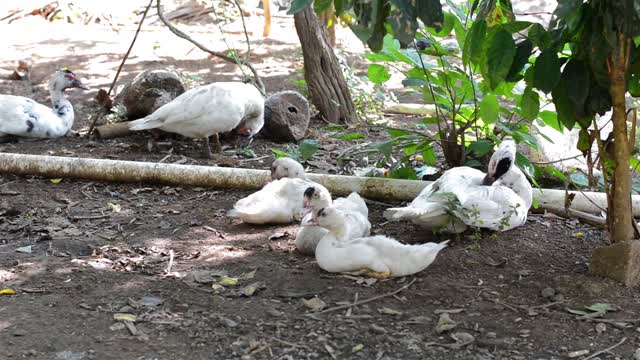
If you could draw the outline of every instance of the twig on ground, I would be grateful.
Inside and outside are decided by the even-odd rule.
[[[107,93],[107,99],[110,96],[114,88],[120,73],[132,49],[140,31],[143,23],[151,6],[152,6],[153,0],[150,0],[143,14],[133,38],[132,41],[119,66],[113,80]],[[90,137],[97,122],[104,114],[105,110],[102,106],[94,118],[87,133],[87,137]]]
[[[172,267],[174,262],[174,254],[175,256],[173,249],[170,249],[169,254],[169,260],[168,265],[166,271],[167,274],[171,274]]]
[[[569,219],[574,218],[579,220],[584,223],[600,228],[604,228],[606,225],[606,219],[592,214],[587,213],[577,210],[558,207],[550,205],[545,205],[545,208],[541,209],[544,214],[544,210],[545,211],[561,217]]]
[[[371,302],[387,297],[395,295],[409,288],[417,279],[413,279],[412,281],[404,285],[395,291],[383,294],[366,299],[360,301],[356,301],[350,304],[333,307],[316,313],[314,315],[321,314],[336,311],[367,303]]]
[[[172,32],[179,37],[184,39],[190,42],[200,49],[212,55],[220,58],[226,61],[242,66],[246,66],[253,73],[257,88],[265,95],[265,86],[255,68],[248,62],[235,59],[220,52],[214,51],[209,49],[192,38],[191,37],[174,26],[166,19],[160,8],[161,0],[156,0],[157,14],[160,19],[169,29]]]
[[[352,313],[352,311],[354,307],[352,306],[353,307],[348,307],[347,312],[346,310],[345,316],[350,317]],[[356,304],[358,300],[358,295],[360,294],[356,292],[354,298],[354,300],[353,304]]]
[[[621,345],[627,341],[627,339],[625,336],[622,340],[608,348],[598,351],[589,356],[584,358],[583,360],[586,360],[594,358],[599,355],[606,353],[612,350]]]
[[[103,215],[83,216],[70,216],[71,221],[86,220],[94,220],[106,218],[110,217],[110,215],[109,214],[105,214]]]

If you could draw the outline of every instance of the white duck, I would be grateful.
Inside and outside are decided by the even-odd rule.
[[[315,251],[316,262],[324,271],[341,273],[348,272],[356,272],[370,277],[383,278],[405,276],[420,272],[429,266],[435,259],[440,250],[446,247],[447,241],[440,243],[428,243],[417,245],[405,245],[394,239],[382,235],[358,238],[350,240],[340,240],[344,235],[345,225],[353,214],[339,210],[334,207],[329,207],[318,210],[314,219],[316,224],[328,230],[327,234],[320,241]]]
[[[268,183],[260,190],[248,196],[237,201],[232,209],[226,214],[231,217],[238,218],[247,223],[256,224],[287,224],[296,221],[301,220],[309,210],[303,207],[304,203],[303,198],[305,190],[309,187],[313,186],[328,194],[328,190],[321,185],[307,180],[295,178],[283,178]]]
[[[37,103],[29,98],[10,95],[0,95],[0,137],[11,136],[16,136],[36,138],[56,138],[64,136],[71,130],[74,122],[74,111],[72,105],[65,97],[64,90],[70,88],[88,89],[76,76],[73,72],[65,68],[56,72],[50,80],[48,86],[53,108]]]
[[[468,167],[459,167],[448,170],[443,176],[428,186],[406,207],[386,209],[384,217],[391,221],[409,220],[425,228],[455,233],[463,232],[470,226],[485,228],[492,230],[505,231],[523,225],[526,221],[528,211],[532,204],[532,188],[526,177],[515,164],[516,144],[512,139],[505,139],[500,145],[497,151],[492,155],[486,176],[481,171]]]
[[[282,157],[276,159],[271,166],[271,176],[272,180],[277,180],[283,178],[293,178],[306,179],[306,175],[303,166],[298,162],[291,158],[286,157]]]
[[[218,134],[230,131],[239,126],[241,135],[252,137],[260,131],[264,123],[264,98],[258,89],[252,85],[239,82],[218,82],[188,90],[146,117],[129,123],[129,130],[141,130],[158,129],[179,134],[188,137],[205,139],[204,155],[208,158],[212,157],[209,145],[209,138],[215,135],[216,147],[216,152],[220,154],[221,150]]]
[[[333,201],[329,192],[322,189],[311,186],[306,189],[304,193],[304,207],[312,210],[301,220],[301,225],[308,224],[299,229],[295,239],[295,244],[298,251],[303,254],[308,255],[313,255],[320,240],[329,232],[321,226],[307,226],[314,221],[318,210],[331,206],[348,214],[343,231],[339,236],[339,240],[347,240],[369,236],[371,227],[368,217],[368,209],[366,203],[355,191],[345,198],[339,198]]]

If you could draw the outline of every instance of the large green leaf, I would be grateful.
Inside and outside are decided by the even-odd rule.
[[[591,150],[593,139],[590,134],[589,130],[582,128],[579,133],[579,136],[577,145],[577,149],[581,151],[582,152],[585,157],[590,150]]]
[[[323,12],[328,9],[332,5],[333,1],[334,0],[314,0],[313,3],[314,11],[318,14],[322,13]]]
[[[304,141],[300,143],[299,148],[301,160],[304,161],[308,160],[312,156],[316,153],[320,146],[320,145],[317,140],[312,140],[308,139],[310,140],[304,140]]]
[[[490,87],[493,89],[497,87],[506,77],[513,62],[516,51],[516,46],[511,34],[507,31],[501,29],[493,36],[486,53],[487,70],[485,74],[489,81]]]
[[[498,119],[500,108],[496,95],[489,94],[491,95],[485,95],[479,105],[479,116],[485,123],[489,124],[493,123]]]
[[[543,111],[541,111],[538,115],[545,125],[549,126],[560,132],[562,132],[563,127],[562,126],[558,120],[558,117],[556,112],[555,112],[547,110]]]
[[[491,141],[482,139],[484,140],[479,140],[471,142],[467,148],[470,152],[471,152],[477,157],[481,157],[487,154],[493,149],[495,144]]]
[[[539,48],[543,50],[551,46],[551,35],[545,30],[543,26],[538,23],[534,23],[529,30],[528,35],[529,39]]]
[[[519,81],[523,77],[520,74],[521,71],[528,62],[533,50],[533,43],[529,39],[525,39],[516,45],[516,54],[512,64],[506,77],[506,81],[513,82]]]
[[[287,13],[290,14],[296,14],[302,11],[308,7],[314,1],[312,0],[293,0],[291,4],[291,6]]]
[[[553,102],[556,108],[556,111],[558,115],[558,121],[563,125],[569,129],[571,129],[574,127],[576,120],[575,110],[573,105],[569,98],[567,91],[567,86],[566,81],[563,79],[557,83],[552,92]]]
[[[514,33],[522,31],[526,29],[530,26],[532,25],[532,23],[527,21],[513,21],[515,22],[511,22],[503,24],[502,23],[502,27],[506,30],[512,33]]]
[[[438,30],[428,28],[429,33],[430,33],[437,37],[445,37],[449,35],[453,29],[455,22],[457,19],[455,16],[449,13],[444,13],[444,19],[442,27]],[[406,2],[406,0],[397,0],[399,1]]]
[[[636,73],[632,73],[629,79],[628,90],[632,97],[640,97],[640,74]]]
[[[539,89],[545,93],[548,93],[555,88],[561,77],[560,68],[560,63],[556,51],[552,49],[546,49],[548,50],[543,50],[536,60],[534,73],[533,86]]]
[[[414,2],[401,0],[391,0],[392,9],[387,20],[393,29],[395,37],[402,43],[406,45],[414,40],[418,24],[416,17],[416,9],[413,3]]]
[[[486,35],[487,29],[487,25],[485,21],[481,19],[474,22],[468,34],[464,44],[463,53],[463,62],[466,66],[470,62],[477,64],[479,64],[481,61],[483,53],[483,45]]]
[[[573,105],[577,117],[581,118],[585,116],[585,102],[589,94],[590,77],[587,66],[583,61],[576,59],[571,59],[565,66],[562,72],[562,78],[566,84],[568,97]]]
[[[381,84],[387,81],[391,78],[390,74],[384,66],[379,64],[370,64],[368,68],[368,77],[370,81],[377,84]]]
[[[527,87],[524,92],[520,99],[520,107],[522,116],[532,121],[537,117],[539,110],[539,96],[531,87]]]
[[[435,28],[439,30],[443,25],[444,19],[444,15],[442,10],[442,6],[439,0],[416,0],[416,9],[418,17],[422,20],[425,25],[431,27]]]

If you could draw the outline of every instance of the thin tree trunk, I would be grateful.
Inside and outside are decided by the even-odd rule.
[[[358,117],[348,87],[341,70],[337,59],[328,41],[326,30],[315,14],[311,6],[294,15],[295,25],[302,47],[304,62],[304,73],[312,102],[327,121],[351,123],[357,121]]]
[[[629,58],[630,44],[623,33],[618,33],[617,45],[609,61],[610,93],[612,99],[613,109],[614,158],[615,168],[608,195],[610,197],[608,213],[609,234],[611,242],[615,243],[634,239],[634,230],[631,205],[631,193],[630,152],[627,131],[627,124],[625,94],[625,76]]]

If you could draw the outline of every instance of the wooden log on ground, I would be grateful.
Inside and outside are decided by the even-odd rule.
[[[102,140],[111,139],[119,137],[127,136],[133,133],[129,128],[128,125],[129,122],[121,122],[117,123],[107,124],[97,127],[94,131],[95,138]]]
[[[250,190],[259,189],[270,180],[270,173],[266,170],[156,163],[113,160],[0,153],[0,174],[33,175],[54,178],[77,178],[108,182],[143,182],[187,186],[195,186]],[[308,174],[309,179],[325,186],[336,196],[343,196],[355,191],[366,198],[381,200],[411,201],[431,182],[383,178],[375,178],[322,174]],[[568,192],[575,195],[570,208],[582,212],[599,214],[602,208],[606,208],[606,194],[595,192]],[[565,191],[552,189],[533,190],[534,195],[537,199],[541,208],[553,207],[560,208],[564,206]],[[632,199],[634,216],[640,216],[640,196],[634,195]]]

